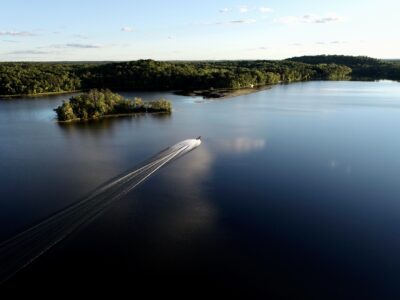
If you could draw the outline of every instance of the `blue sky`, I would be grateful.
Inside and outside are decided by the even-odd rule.
[[[132,60],[146,58],[165,60],[240,59],[278,59],[307,54],[334,54],[365,55],[381,58],[400,58],[400,52],[400,20],[398,16],[400,9],[400,1],[392,0],[359,0],[313,1],[309,0],[232,1],[188,1],[170,0],[166,1],[86,0],[51,1],[47,0],[25,1],[20,0],[0,1],[0,61],[92,60]]]

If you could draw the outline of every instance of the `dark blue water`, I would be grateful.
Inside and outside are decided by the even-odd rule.
[[[203,143],[199,148],[167,167],[114,205],[102,216],[55,247],[8,282],[5,287],[23,286],[97,289],[101,287],[125,289],[149,293],[164,292],[184,293],[188,295],[221,293],[238,295],[288,298],[345,299],[352,298],[391,299],[400,297],[400,261],[400,84],[395,82],[308,82],[277,86],[265,91],[229,99],[211,101],[162,93],[125,93],[128,97],[139,96],[148,99],[163,97],[173,101],[174,111],[170,117],[153,115],[113,119],[77,124],[60,125],[54,121],[54,109],[66,96],[0,101],[0,239],[4,240],[79,199],[102,183],[128,169],[162,149],[181,140],[203,135]]]

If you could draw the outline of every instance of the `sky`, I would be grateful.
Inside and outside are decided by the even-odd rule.
[[[141,59],[174,60],[269,59],[281,59],[295,56],[324,54],[363,55],[379,58],[400,58],[400,20],[398,16],[400,9],[400,0],[382,0],[378,1],[366,0],[310,0],[228,1],[204,0],[200,1],[160,0],[143,1],[127,0],[71,0],[65,1],[43,0],[0,0],[0,61],[121,61]]]

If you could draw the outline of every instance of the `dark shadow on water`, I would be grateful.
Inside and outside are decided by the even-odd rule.
[[[109,117],[101,119],[76,122],[67,122],[65,123],[56,121],[58,127],[63,133],[68,135],[73,134],[78,132],[82,133],[99,134],[103,134],[108,132],[112,132],[117,125],[119,126],[122,124],[134,124],[138,125],[142,122],[151,119],[151,121],[155,121],[163,123],[168,122],[171,118],[171,113],[154,113],[152,114],[138,114],[123,116],[113,117]]]
[[[170,113],[151,113],[153,114],[149,114],[148,117],[152,118],[152,119],[161,123],[161,122],[163,123],[170,120],[172,116],[172,114]]]

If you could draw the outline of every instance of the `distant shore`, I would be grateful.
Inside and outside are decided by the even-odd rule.
[[[233,60],[211,61],[158,61],[147,59],[132,61],[93,64],[44,62],[40,63],[26,63],[8,62],[0,63],[0,97],[6,98],[23,97],[37,97],[106,88],[116,91],[163,91],[167,92],[180,91],[176,93],[184,95],[201,96],[205,98],[226,98],[255,92],[261,87],[282,83],[287,83],[314,80],[348,80],[352,78],[362,78],[400,80],[400,65],[396,62],[376,59],[363,56],[318,55],[294,57],[282,60]]]
[[[175,91],[174,93],[178,95],[195,97],[198,96],[202,97],[205,99],[223,99],[235,97],[254,93],[272,88],[273,85],[268,85],[264,86],[251,88],[233,89],[217,89],[195,90],[185,90]]]
[[[252,88],[232,89],[227,89],[229,88],[221,89],[215,89],[193,90],[183,90],[173,91],[173,93],[177,95],[188,96],[200,96],[206,99],[222,99],[235,97],[249,94],[272,88],[275,84]],[[2,99],[27,97],[32,98],[40,97],[76,93],[83,92],[86,90],[72,90],[74,91],[51,92],[32,94],[3,95],[0,95]],[[172,92],[170,91],[164,91],[167,92]],[[128,92],[133,92],[133,90]]]
[[[28,97],[30,98],[47,96],[58,95],[74,93],[83,92],[83,90],[74,90],[70,91],[52,92],[39,93],[33,94],[24,94],[6,95],[0,95],[0,98],[5,98],[3,99],[12,98]]]

